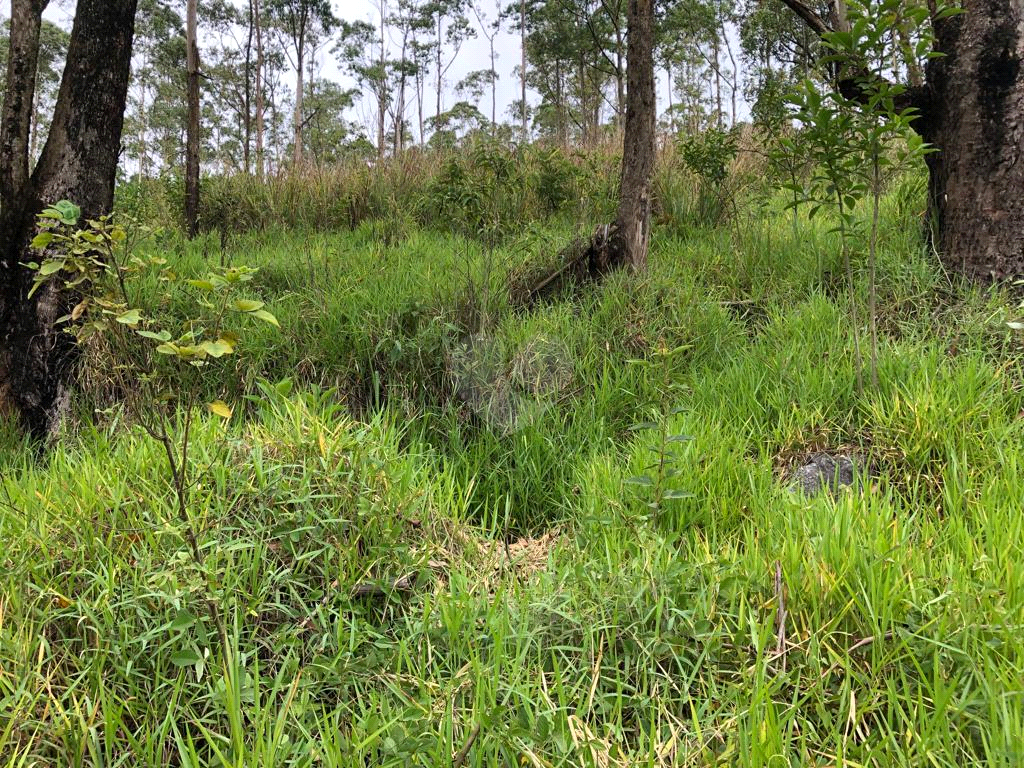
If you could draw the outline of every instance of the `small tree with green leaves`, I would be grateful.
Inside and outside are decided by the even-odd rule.
[[[35,271],[33,292],[49,280],[60,280],[62,289],[79,299],[70,312],[58,319],[81,346],[102,338],[111,353],[107,373],[115,390],[121,394],[127,421],[141,426],[162,447],[168,462],[168,480],[173,492],[182,535],[207,584],[207,606],[223,640],[227,637],[219,613],[214,576],[204,565],[203,551],[188,499],[195,482],[190,454],[190,435],[201,392],[207,390],[216,364],[235,354],[245,323],[256,320],[278,326],[277,320],[258,299],[248,296],[247,287],[257,270],[243,266],[220,268],[199,279],[182,280],[160,257],[138,255],[136,233],[107,216],[80,223],[81,209],[67,200],[46,208],[38,217],[39,229],[31,244],[42,259],[27,265]],[[193,310],[185,320],[174,321],[151,314],[141,306],[141,287],[145,280],[155,277],[171,292],[183,292],[191,298]],[[231,419],[232,409],[223,399],[205,403],[209,412],[222,419]]]
[[[834,64],[845,84],[842,89],[823,94],[815,81],[805,80],[796,89],[792,100],[797,118],[805,126],[801,142],[817,170],[806,188],[794,179],[786,186],[794,192],[793,206],[810,200],[812,217],[825,205],[835,210],[844,266],[849,286],[854,335],[858,392],[863,390],[863,369],[851,250],[867,245],[869,281],[870,368],[872,385],[877,386],[877,298],[876,271],[880,205],[884,175],[894,175],[932,151],[910,127],[918,112],[911,107],[900,107],[907,86],[887,81],[884,75],[893,55],[891,29],[908,14],[921,14],[920,23],[928,16],[925,8],[907,10],[901,0],[849,0],[847,7],[849,30],[828,32],[821,37],[828,54],[824,62]],[[857,214],[857,208],[866,198],[871,200],[871,214],[867,220]],[[930,49],[930,40],[920,40],[916,53],[924,56]]]
[[[643,466],[642,472],[625,480],[626,484],[637,487],[648,500],[646,505],[656,514],[660,513],[669,501],[692,498],[693,494],[678,487],[676,481],[679,471],[675,465],[682,458],[679,445],[693,440],[692,436],[670,431],[673,417],[683,412],[685,407],[671,405],[682,392],[682,387],[671,381],[670,370],[672,358],[685,351],[687,347],[668,348],[662,343],[654,351],[654,358],[630,361],[643,367],[645,379],[657,376],[656,382],[650,382],[659,392],[659,404],[654,419],[634,424],[632,430],[652,433],[655,437],[649,448],[653,455],[651,461]]]

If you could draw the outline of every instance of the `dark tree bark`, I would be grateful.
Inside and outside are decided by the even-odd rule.
[[[1024,111],[1024,0],[963,0],[963,13],[934,22],[935,49],[943,55],[928,62],[923,87],[910,87],[904,105],[918,108],[920,115],[913,127],[939,151],[928,156],[932,229],[936,246],[947,269],[979,282],[1024,278]],[[826,34],[831,28],[801,0],[782,0],[818,34]],[[841,82],[837,86],[849,96],[849,84]]]
[[[185,216],[188,239],[193,239],[198,231],[199,206],[200,138],[200,94],[199,75],[200,67],[197,36],[197,12],[198,0],[188,0],[186,16],[187,76],[187,109],[185,191]]]
[[[45,438],[59,425],[76,356],[73,339],[54,324],[66,312],[71,300],[53,280],[28,299],[33,273],[20,264],[31,259],[27,246],[34,232],[36,214],[47,205],[66,198],[81,206],[83,217],[95,217],[111,211],[126,98],[137,0],[79,0],[63,75],[50,131],[36,168],[18,188],[21,169],[27,166],[28,135],[22,122],[4,136],[3,147],[18,150],[4,155],[0,171],[0,309],[0,409],[16,412],[32,435]],[[5,104],[19,98],[31,102],[33,94],[25,90],[31,81],[10,77]],[[27,16],[15,14],[16,26],[26,22]],[[24,7],[38,8],[45,3],[23,3]]]
[[[940,150],[928,157],[931,199],[936,243],[946,267],[977,281],[1016,279],[1024,277],[1024,38],[1024,0],[967,0],[964,4],[966,13],[941,21],[936,28],[937,49],[945,56],[931,60],[927,67],[921,118],[917,127],[923,138]]]
[[[0,226],[5,231],[18,217],[17,203],[29,179],[29,147],[39,52],[42,15],[49,0],[12,0],[12,17],[10,31],[5,97],[0,122]]]
[[[655,162],[656,101],[653,54],[654,27],[653,22],[653,0],[630,0],[628,15],[627,62],[627,97],[620,197],[615,226],[616,232],[610,243],[614,261],[623,261],[637,271],[646,268],[650,229],[652,176]]]

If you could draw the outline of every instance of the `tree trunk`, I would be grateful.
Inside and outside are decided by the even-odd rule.
[[[199,77],[199,58],[197,36],[197,10],[198,0],[188,0],[186,16],[187,78],[187,111],[185,189],[185,213],[187,234],[190,240],[196,236],[198,229],[199,203],[199,184],[200,100]]]
[[[0,206],[4,212],[0,235],[0,407],[14,411],[33,435],[42,439],[58,427],[67,401],[68,384],[77,353],[72,338],[55,325],[55,320],[66,313],[71,299],[54,280],[27,298],[34,273],[20,265],[31,258],[27,248],[35,228],[35,216],[43,207],[64,198],[81,206],[83,218],[94,218],[111,210],[128,84],[137,0],[79,0],[52,124],[36,168],[26,181],[24,175],[28,138],[26,121],[4,120],[3,158],[0,162]],[[10,77],[5,104],[31,103],[32,93],[25,89],[32,81]],[[39,14],[15,14],[19,36],[21,23],[32,24]],[[40,2],[23,4],[41,12]]]
[[[303,70],[304,58],[304,32],[300,32],[296,46],[297,63],[296,68],[296,92],[294,116],[293,151],[293,165],[296,170],[301,166],[303,158],[303,104],[304,74]]]
[[[598,226],[589,240],[576,240],[560,253],[555,268],[526,285],[509,285],[514,306],[528,306],[557,295],[571,284],[599,279],[613,270],[626,266],[637,272],[646,269],[650,230],[652,181],[655,159],[656,100],[653,49],[653,0],[630,0],[628,14],[627,53],[627,89],[620,199],[614,224]]]
[[[378,140],[378,158],[382,159],[385,154],[385,137],[387,78],[386,71],[386,47],[385,33],[386,27],[385,4],[381,2],[380,11],[380,51],[379,70],[380,86],[377,94],[378,106],[377,136]]]
[[[496,70],[496,57],[494,41],[496,36],[489,37],[491,72],[491,88],[492,94],[491,127],[492,137],[496,129],[496,85],[498,77]]]
[[[670,129],[674,134],[675,130],[675,113],[673,99],[673,92],[674,88],[673,81],[673,73],[672,66],[670,61],[666,61],[665,71],[666,69],[668,113],[670,125]]]
[[[251,175],[252,169],[251,155],[253,124],[252,99],[253,77],[252,52],[254,37],[254,23],[251,0],[250,0],[248,15],[248,28],[244,51],[244,82],[243,105],[244,122],[243,149],[243,167],[246,175]]]
[[[1024,102],[1024,0],[965,0],[965,13],[940,22],[936,30],[937,48],[945,56],[932,59],[927,66],[924,104],[920,120],[915,124],[923,138],[940,150],[927,158],[930,175],[930,195],[936,244],[946,267],[977,281],[1017,279],[1024,277]]]
[[[0,227],[4,233],[21,218],[17,205],[29,178],[29,148],[40,40],[41,18],[49,0],[12,0],[6,93],[0,118]]]
[[[721,87],[721,79],[719,56],[719,39],[716,31],[713,42],[713,74],[714,94],[716,107],[715,126],[718,130],[722,130],[723,126],[723,115]]]
[[[625,93],[625,74],[623,69],[622,54],[622,44],[621,33],[618,22],[616,25],[615,31],[616,37],[616,69],[615,73],[616,89],[616,126],[621,130],[623,126],[626,98]]]
[[[438,12],[436,33],[437,35],[436,60],[436,99],[435,116],[439,116],[442,111],[443,72],[442,61],[443,47],[442,28],[442,21],[443,13],[440,9]]]
[[[621,259],[636,271],[646,267],[650,231],[651,191],[655,159],[656,100],[653,55],[653,0],[630,0],[627,45],[627,97],[620,199],[615,225],[617,232],[612,249],[621,248]]]
[[[255,146],[257,178],[263,180],[265,173],[265,138],[264,115],[264,56],[261,15],[260,11],[259,0],[251,0],[251,5],[255,28],[256,44],[257,48],[255,94],[255,105],[256,135]]]
[[[947,269],[979,282],[1024,278],[1024,164],[1021,160],[1024,131],[1024,0],[964,0],[961,14],[935,22],[935,50],[942,55],[928,60],[923,88],[911,88],[906,106],[916,106],[921,113],[913,128],[938,151],[928,155],[930,212],[934,242]],[[819,36],[830,31],[829,25],[800,0],[782,0]],[[836,29],[849,29],[843,1],[837,3]]]
[[[522,105],[521,124],[522,140],[525,144],[529,137],[529,133],[527,113],[527,70],[526,23],[526,0],[521,0],[520,11],[521,35],[521,93]]]

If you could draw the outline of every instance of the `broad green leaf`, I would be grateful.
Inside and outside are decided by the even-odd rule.
[[[222,338],[212,342],[208,341],[199,345],[208,355],[215,358],[219,358],[227,354],[233,353],[234,346]]]
[[[31,247],[34,249],[41,250],[47,247],[53,239],[53,232],[41,232],[35,236],[31,242]]]
[[[169,629],[173,631],[178,631],[188,629],[195,623],[196,619],[195,615],[191,613],[188,609],[181,609],[178,613],[174,620],[170,624]]]
[[[280,327],[279,323],[275,316],[268,311],[260,309],[249,313],[249,314],[270,324],[276,327]]]
[[[40,276],[46,276],[54,274],[58,272],[64,268],[66,263],[64,259],[52,259],[43,262],[38,271]]]
[[[157,341],[166,342],[170,340],[171,336],[169,332],[165,330],[157,332],[142,330],[135,331],[139,336]]]
[[[53,205],[49,210],[55,211],[58,215],[51,218],[58,218],[64,223],[70,225],[75,225],[81,214],[81,208],[68,200],[61,200]]]
[[[648,476],[642,475],[627,478],[624,482],[631,485],[638,485],[647,487],[651,487],[654,485],[654,481]]]
[[[663,498],[667,499],[676,500],[686,499],[694,497],[694,494],[683,490],[668,490],[663,493]]]
[[[137,325],[142,319],[139,309],[131,309],[119,315],[115,318],[118,323],[133,326]]]
[[[172,654],[170,658],[171,663],[179,667],[187,667],[195,665],[200,661],[200,657],[192,650],[183,649]]]
[[[233,302],[233,307],[236,311],[248,313],[254,312],[264,306],[264,302],[255,300],[245,299],[238,299]]]
[[[216,400],[207,405],[208,410],[214,414],[224,419],[230,419],[233,412],[231,408],[223,400]]]
[[[193,279],[188,281],[189,285],[203,291],[207,291],[207,292],[215,290],[215,285],[209,280]]]
[[[660,425],[655,422],[642,422],[631,425],[629,428],[631,431],[650,430],[657,429]]]

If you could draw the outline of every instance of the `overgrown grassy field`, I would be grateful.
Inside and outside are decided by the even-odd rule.
[[[911,176],[885,199],[879,266],[879,384],[856,391],[851,313],[837,240],[822,220],[793,222],[774,205],[748,206],[718,229],[672,227],[671,204],[655,229],[649,274],[622,274],[528,310],[512,310],[504,288],[508,274],[566,244],[575,227],[561,220],[522,225],[492,247],[405,221],[364,222],[350,232],[264,231],[183,245],[173,238],[149,245],[187,275],[221,259],[260,267],[255,283],[282,325],[254,330],[210,393],[236,405],[230,423],[197,412],[190,515],[205,559],[201,570],[191,556],[160,446],[110,411],[82,412],[44,461],[8,430],[0,446],[0,766],[782,766],[1018,766],[1024,763],[1024,397],[1012,301],[951,282],[920,238],[921,185]],[[816,449],[855,452],[870,459],[870,476],[857,488],[809,499],[790,491],[785,474]],[[864,256],[854,254],[859,318],[867,316]],[[103,408],[103,370],[88,378],[86,401]],[[179,310],[152,286],[151,302],[172,317]],[[211,603],[224,621],[226,646],[211,618]]]

